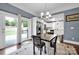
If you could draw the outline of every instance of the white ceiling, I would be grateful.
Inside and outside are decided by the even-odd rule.
[[[49,11],[50,13],[51,14],[62,11],[74,8],[79,7],[79,3],[10,3],[10,4],[23,10],[36,16],[40,16],[40,13],[43,12]]]

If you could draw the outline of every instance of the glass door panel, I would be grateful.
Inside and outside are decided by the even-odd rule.
[[[22,30],[21,33],[21,42],[22,42],[26,40],[27,40],[28,36],[27,34],[28,32],[28,19],[23,17],[22,17],[21,30]]]
[[[6,47],[9,46],[13,45],[17,43],[17,18],[15,17],[9,16],[5,16],[5,43]]]

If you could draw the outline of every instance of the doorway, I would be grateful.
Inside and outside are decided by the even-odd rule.
[[[0,11],[0,37],[1,39],[0,39],[0,49],[4,48],[4,47],[8,47],[17,44],[17,43],[20,43],[26,40],[28,40],[28,37],[30,37],[28,36],[29,33],[28,33],[29,30],[28,30],[28,28],[31,28],[29,27],[30,24],[29,24],[29,19],[24,17],[20,17],[18,15],[12,14],[11,13],[7,13],[8,12]],[[19,21],[22,20],[21,24]],[[22,27],[19,29],[19,27]],[[20,32],[20,34],[18,32]],[[19,39],[21,37],[21,39]],[[17,25],[20,25],[20,26]],[[20,30],[21,29],[21,31]],[[18,35],[20,35],[18,36]],[[19,37],[19,36],[21,36]]]
[[[17,43],[17,22],[18,18],[14,17],[9,15],[10,16],[5,16],[5,46],[7,47],[13,45]]]

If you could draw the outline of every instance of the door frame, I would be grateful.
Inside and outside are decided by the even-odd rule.
[[[4,11],[0,11],[0,14],[1,18],[0,16],[1,25],[2,29],[1,27],[1,33],[0,34],[1,34],[0,38],[1,38],[0,42],[1,40],[0,49],[5,48],[6,48],[5,43],[5,16],[13,17],[17,18],[18,24],[17,22],[17,43],[16,44],[20,43],[20,39],[21,41],[20,36],[21,34],[18,33],[21,32],[19,28],[20,28],[18,25],[19,23],[20,25],[20,20],[18,20],[22,17],[19,17],[19,15],[12,14]]]

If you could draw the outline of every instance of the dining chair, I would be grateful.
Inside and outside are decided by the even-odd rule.
[[[55,36],[55,37],[51,39],[50,44],[50,46],[54,48],[54,56],[56,53],[56,46],[57,40],[57,36]]]
[[[46,47],[45,42],[43,42],[41,41],[41,37],[33,35],[32,34],[33,42],[33,53],[35,56],[35,46],[40,49],[40,56],[42,53],[43,46],[44,47],[44,51],[46,55]]]

